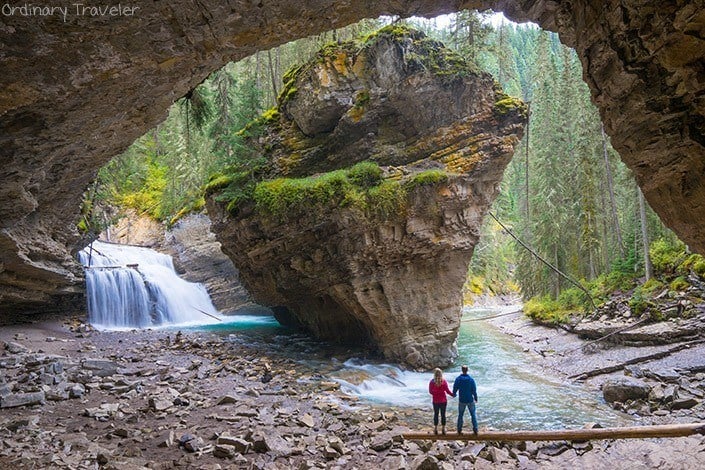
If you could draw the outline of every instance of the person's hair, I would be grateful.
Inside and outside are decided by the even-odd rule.
[[[461,368],[463,374],[466,374],[468,371],[468,366],[466,365],[462,365]]]
[[[439,386],[442,384],[443,380],[443,374],[441,369],[439,368],[435,368],[434,371],[434,380],[435,384]]]

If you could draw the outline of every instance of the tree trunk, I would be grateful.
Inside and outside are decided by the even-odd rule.
[[[269,70],[270,74],[273,96],[273,105],[277,104],[276,103],[276,99],[278,95],[276,84],[276,76],[275,72],[271,53],[271,49],[267,51]]]
[[[638,193],[639,209],[641,228],[643,246],[644,252],[645,272],[646,280],[653,278],[653,269],[650,257],[649,249],[650,243],[648,232],[646,213],[646,206],[643,194],[640,188],[637,188]]]
[[[515,431],[481,431],[477,436],[470,433],[461,434],[451,433],[443,435],[433,435],[429,433],[406,433],[401,436],[409,440],[443,440],[476,441],[561,441],[565,440],[576,441],[611,439],[638,439],[662,437],[681,437],[696,434],[705,434],[705,423],[689,423],[687,424],[676,424],[607,428],[562,429],[538,431],[519,430]]]
[[[603,153],[605,164],[605,169],[607,180],[608,191],[610,200],[611,212],[613,223],[618,245],[618,248],[622,259],[626,258],[624,243],[622,238],[621,229],[618,216],[612,173],[608,155],[606,135],[604,131],[604,127],[602,124],[601,130],[603,149]]]
[[[527,106],[526,140],[525,157],[525,180],[524,184],[525,196],[525,213],[526,223],[529,224],[530,222],[530,214],[529,191],[529,162],[530,140],[530,131],[531,109],[531,103],[528,101]]]

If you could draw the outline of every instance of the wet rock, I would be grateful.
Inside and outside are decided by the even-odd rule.
[[[608,403],[616,403],[614,402],[624,403],[629,400],[642,399],[648,398],[651,387],[647,384],[641,381],[627,377],[614,379],[608,381],[603,384],[602,390],[604,398]]]

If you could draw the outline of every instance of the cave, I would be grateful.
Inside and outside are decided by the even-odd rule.
[[[354,2],[309,0],[292,4],[285,2],[153,2],[141,4],[132,15],[69,15],[25,16],[18,11],[0,16],[0,38],[3,73],[0,79],[0,221],[0,313],[4,320],[13,314],[58,311],[82,302],[82,272],[72,256],[83,244],[76,229],[82,194],[95,177],[98,169],[166,116],[168,107],[224,64],[301,37],[348,25],[364,18],[385,15],[430,17],[467,8],[495,9],[515,21],[533,21],[545,29],[559,33],[561,41],[576,50],[583,66],[583,75],[615,148],[634,174],[648,202],[665,223],[696,252],[705,253],[705,238],[698,226],[705,216],[704,152],[705,148],[705,11],[692,3],[620,1],[607,2],[530,0],[469,1],[454,0],[372,1]]]

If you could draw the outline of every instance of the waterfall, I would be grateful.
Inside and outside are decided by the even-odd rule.
[[[95,241],[91,245],[80,251],[78,257],[85,270],[89,322],[98,328],[107,329],[141,328],[165,325],[200,324],[214,323],[219,320],[208,315],[219,316],[202,284],[190,283],[180,278],[175,271],[171,257],[147,248],[113,244]]]

